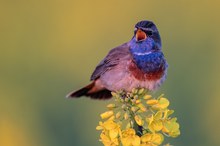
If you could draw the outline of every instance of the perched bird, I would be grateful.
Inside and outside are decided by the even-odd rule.
[[[116,91],[121,90],[130,91],[134,88],[145,88],[152,91],[158,88],[164,81],[166,77],[168,64],[165,59],[161,49],[161,41],[160,37],[159,32],[155,24],[151,21],[139,21],[135,26],[134,31],[134,35],[130,41],[119,46],[111,50],[107,55],[98,65],[94,71],[91,77],[91,83],[88,85],[78,90],[72,92],[67,95],[67,97],[78,97],[85,96],[90,97],[93,99],[106,99],[111,98],[111,91]]]

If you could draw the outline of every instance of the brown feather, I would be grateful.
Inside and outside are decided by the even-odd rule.
[[[76,91],[74,91],[70,93],[65,97],[70,98],[78,98],[83,96],[90,97],[92,99],[101,99],[99,100],[110,99],[112,97],[111,93],[112,92],[106,89],[101,88],[103,89],[101,89],[97,87],[96,86],[95,81],[93,81],[93,82],[86,86]],[[98,89],[96,90],[93,89]]]
[[[129,54],[129,47],[127,43],[124,44],[111,50],[107,55],[98,65],[94,71],[91,77],[91,80],[95,80],[97,79],[103,74],[107,71],[110,70],[119,64],[120,60],[123,60],[123,58],[128,56]]]

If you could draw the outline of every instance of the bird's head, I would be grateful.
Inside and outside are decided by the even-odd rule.
[[[161,41],[159,33],[157,28],[155,24],[151,21],[144,20],[139,22],[135,25],[134,34],[133,40],[137,41],[135,42],[137,43],[141,43],[146,41],[150,39],[153,41],[154,41],[155,44],[158,48],[158,50],[161,46]]]

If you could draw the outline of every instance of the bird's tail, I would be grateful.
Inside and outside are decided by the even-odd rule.
[[[112,97],[111,92],[109,90],[105,89],[100,90],[96,91],[95,89],[93,92],[92,88],[93,89],[95,85],[95,82],[93,82],[88,85],[80,89],[69,93],[66,97],[69,98],[78,98],[82,96],[91,97],[89,98],[96,99],[108,99]]]

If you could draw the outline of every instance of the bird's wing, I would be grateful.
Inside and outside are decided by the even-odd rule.
[[[130,52],[129,54],[129,45],[126,43],[122,45],[115,48],[111,50],[108,54],[98,65],[94,71],[90,79],[93,80],[97,79],[98,78],[108,70],[110,70],[115,67],[115,66],[119,64],[120,60],[124,58],[125,57],[129,56]]]

